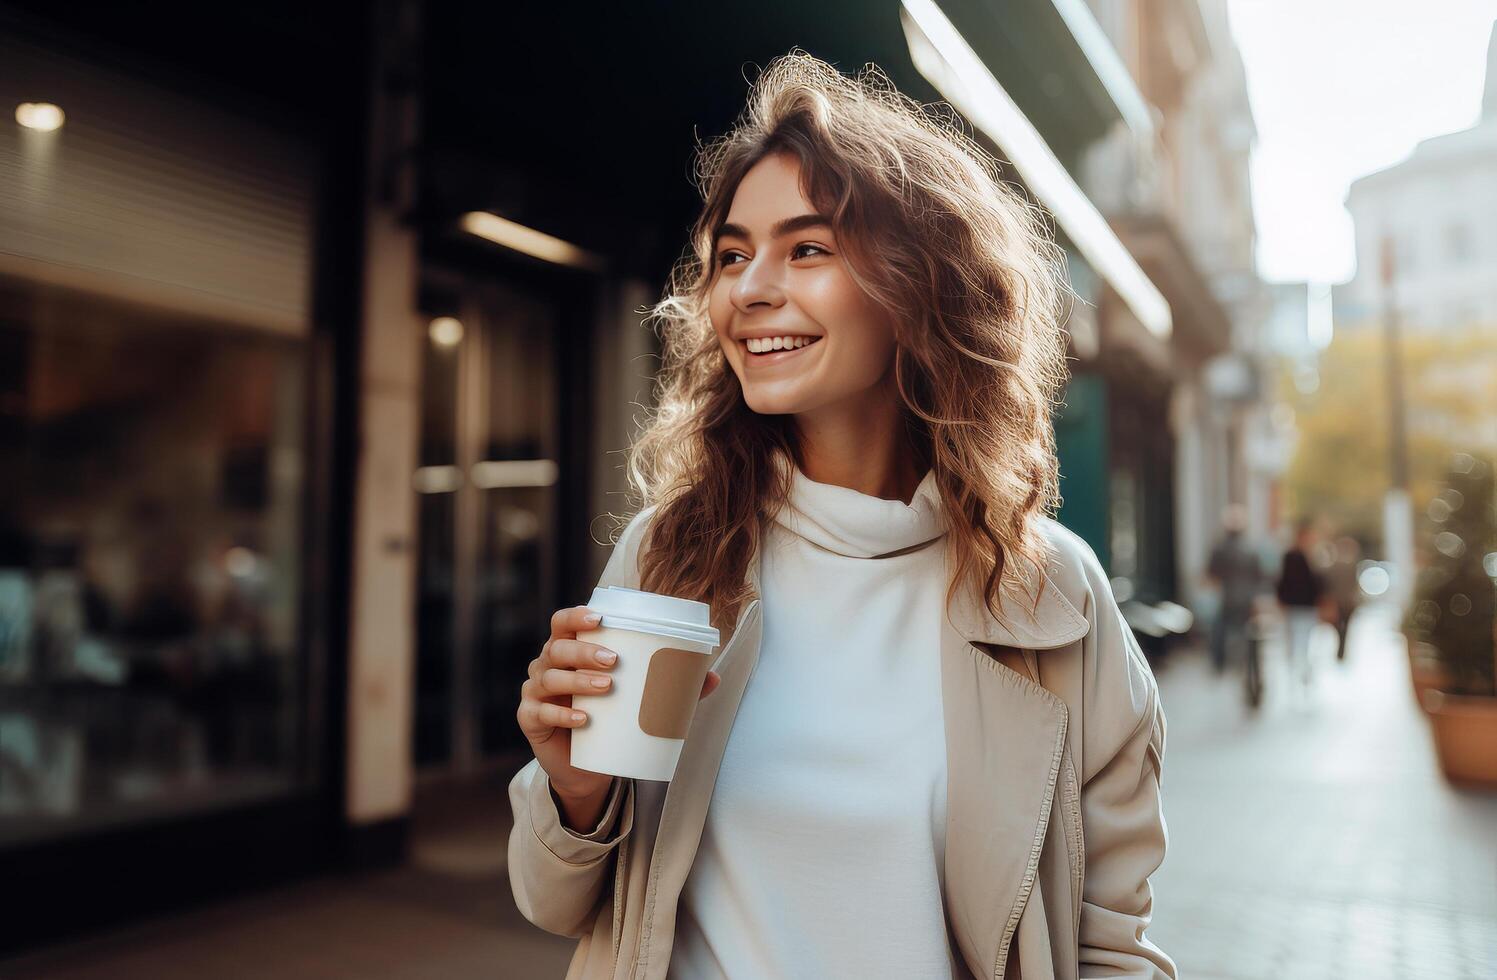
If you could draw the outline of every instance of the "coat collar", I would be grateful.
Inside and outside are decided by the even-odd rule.
[[[994,617],[983,602],[978,589],[969,584],[958,590],[949,608],[950,624],[969,642],[994,644],[1032,650],[1045,650],[1066,646],[1085,636],[1090,625],[1055,583],[1053,577],[1047,575],[1037,603],[1005,595],[1001,605],[1004,621]]]

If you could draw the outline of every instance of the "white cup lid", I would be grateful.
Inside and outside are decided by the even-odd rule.
[[[710,607],[708,603],[617,586],[595,588],[587,607],[604,615],[599,626],[650,632],[716,646],[719,642],[719,631],[710,625]]]

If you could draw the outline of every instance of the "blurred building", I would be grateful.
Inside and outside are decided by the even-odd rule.
[[[1257,531],[1270,522],[1269,489],[1278,476],[1276,459],[1249,451],[1267,424],[1263,331],[1271,303],[1254,267],[1255,230],[1247,166],[1255,133],[1241,60],[1229,33],[1225,0],[1175,0],[1149,4],[1133,0],[1091,0],[1089,5],[1135,83],[1149,126],[1130,131],[1119,128],[1087,149],[1082,182],[1174,311],[1172,331],[1135,347],[1143,356],[1104,348],[1097,364],[1084,366],[1072,388],[1096,391],[1093,397],[1106,406],[1107,478],[1083,505],[1107,518],[1105,546],[1115,586],[1153,602],[1164,598],[1194,602],[1223,509],[1230,501],[1249,505]],[[1102,311],[1116,337],[1130,333],[1126,317],[1104,301]],[[1154,392],[1147,400],[1137,396],[1140,387]]]
[[[1356,275],[1335,293],[1337,327],[1355,329],[1378,325],[1389,299],[1381,280],[1384,241],[1391,242],[1394,277],[1393,299],[1403,327],[1410,331],[1459,329],[1497,324],[1497,31],[1495,27],[1488,44],[1486,78],[1481,115],[1473,127],[1421,141],[1406,160],[1353,181],[1345,202],[1355,226]]]
[[[1249,340],[1257,326],[1245,162],[1252,127],[1220,5],[1063,3],[1056,0],[769,3],[744,11],[679,2],[575,8],[386,0],[309,8],[278,2],[228,10],[173,3],[137,11],[1,0],[5,97],[62,108],[61,128],[0,127],[0,455],[0,690],[0,877],[24,902],[5,922],[0,947],[32,942],[299,872],[400,859],[418,795],[441,782],[505,778],[527,753],[513,713],[553,609],[584,600],[608,554],[606,512],[624,512],[622,461],[658,355],[639,311],[657,297],[699,203],[688,169],[696,139],[726,130],[744,103],[744,71],[798,45],[849,70],[872,60],[915,99],[953,101],[1014,180],[1051,211],[1082,297],[1069,322],[1076,373],[1059,426],[1067,520],[1139,594],[1172,599],[1190,586],[1220,503],[1244,493],[1243,432],[1259,389]],[[1096,152],[1114,152],[1122,178],[1086,169]]]
[[[109,5],[0,5],[0,619],[0,874],[6,897],[0,947],[33,942],[315,866],[331,848],[342,822],[344,664],[352,435],[347,368],[358,348],[361,124],[367,52],[340,46],[341,15],[265,7],[217,20],[170,3],[145,15]]]

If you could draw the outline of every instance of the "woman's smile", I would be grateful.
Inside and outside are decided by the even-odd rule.
[[[817,344],[823,338],[819,336],[811,337],[750,338],[742,342],[747,354],[745,361],[747,367],[756,368],[778,365],[797,358],[804,350]]]

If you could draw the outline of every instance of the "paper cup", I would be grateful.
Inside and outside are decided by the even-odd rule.
[[[588,713],[588,722],[571,731],[570,762],[576,768],[630,778],[671,781],[720,635],[710,624],[710,607],[705,603],[619,587],[596,588],[587,607],[603,614],[598,628],[578,633],[578,638],[616,652],[618,660],[608,672],[614,681],[609,690],[597,695],[572,694],[573,706]]]

